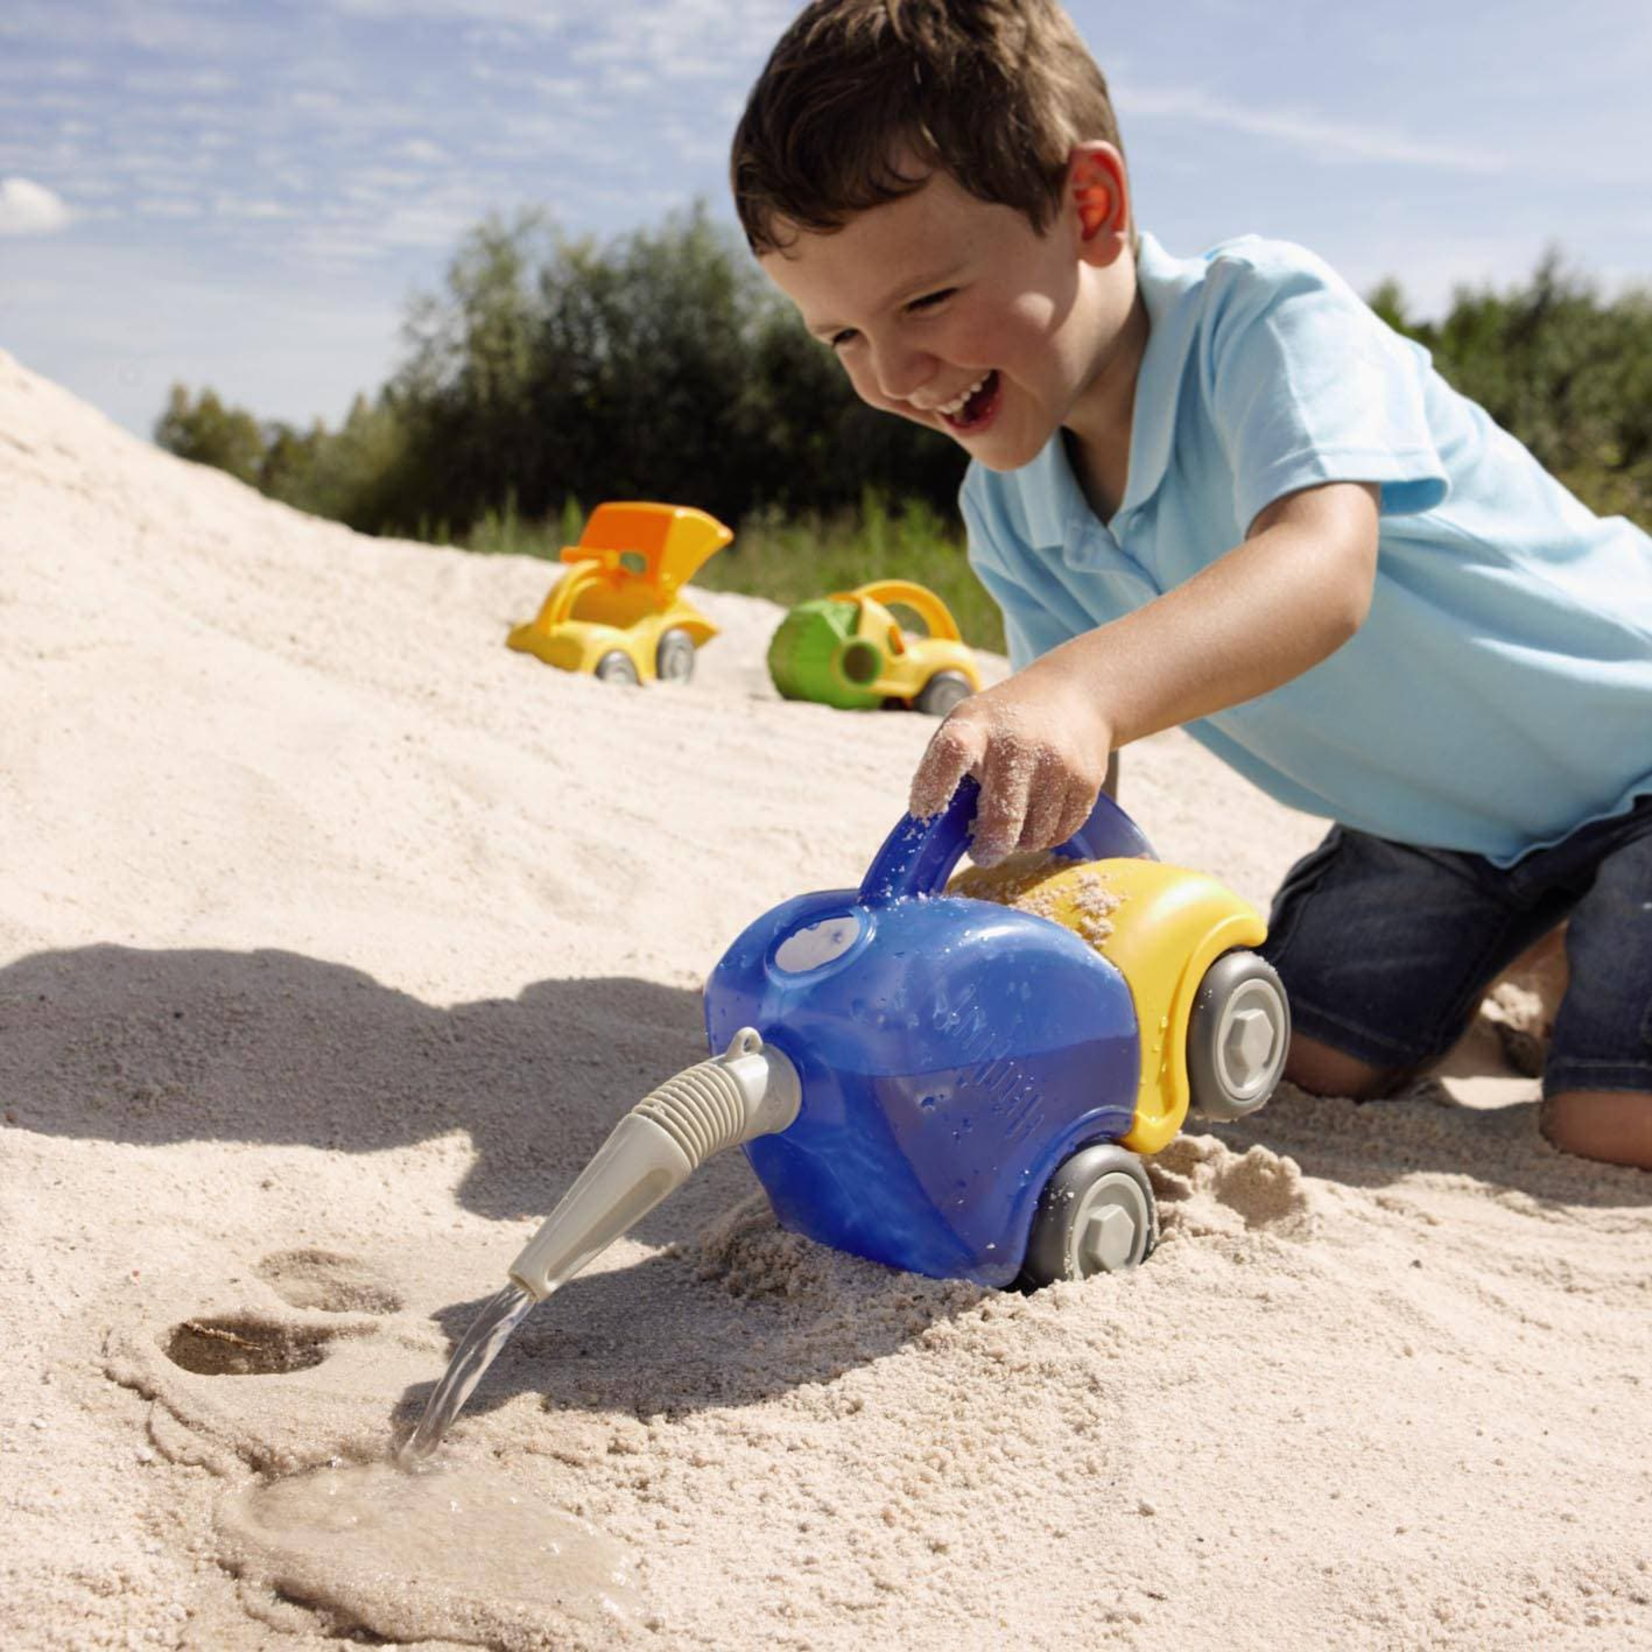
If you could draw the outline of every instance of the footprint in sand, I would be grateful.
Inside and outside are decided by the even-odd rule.
[[[343,1314],[352,1313],[388,1314],[400,1311],[404,1300],[371,1269],[354,1258],[318,1249],[296,1249],[275,1252],[263,1258],[254,1271],[288,1304],[296,1308]]]
[[[196,1375],[227,1376],[287,1374],[317,1367],[327,1358],[336,1339],[373,1335],[372,1326],[288,1325],[271,1316],[246,1312],[197,1316],[177,1322],[157,1342],[170,1364]],[[402,1309],[403,1299],[375,1271],[355,1258],[317,1249],[292,1249],[266,1255],[253,1270],[285,1304],[293,1308],[339,1315],[389,1315]]]
[[[287,1325],[246,1314],[236,1316],[193,1318],[175,1325],[163,1345],[167,1357],[180,1368],[202,1376],[283,1374],[316,1367],[327,1357],[330,1343],[341,1333],[325,1327]],[[402,1298],[371,1269],[352,1257],[316,1249],[296,1249],[272,1253],[260,1261],[254,1271],[290,1307],[336,1314],[392,1314],[402,1308]]]
[[[249,1316],[188,1319],[174,1327],[163,1348],[168,1358],[180,1368],[201,1375],[249,1375],[282,1374],[317,1366],[327,1357],[328,1345],[337,1333],[326,1329],[286,1326]]]

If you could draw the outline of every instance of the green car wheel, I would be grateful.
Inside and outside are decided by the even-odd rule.
[[[924,685],[914,703],[919,712],[943,719],[962,701],[974,692],[971,683],[961,672],[943,670],[935,673]]]

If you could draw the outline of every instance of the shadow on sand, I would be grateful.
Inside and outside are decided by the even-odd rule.
[[[298,1144],[355,1155],[465,1132],[476,1154],[456,1193],[465,1209],[498,1220],[544,1215],[621,1115],[659,1081],[705,1056],[699,994],[628,978],[543,980],[512,998],[436,1007],[346,967],[282,951],[150,950],[100,946],[32,955],[0,971],[0,1106],[8,1124],[55,1135],[147,1145],[197,1140]],[[781,1234],[760,1204],[732,1244],[770,1250],[802,1285],[736,1295],[717,1275],[734,1251],[704,1251],[701,1238],[757,1190],[740,1154],[726,1154],[638,1224],[633,1236],[659,1253],[636,1266],[585,1275],[528,1319],[467,1409],[485,1409],[530,1386],[563,1404],[646,1405],[654,1411],[743,1403],[892,1351],[979,1293],[878,1268]],[[1255,1142],[1293,1156],[1307,1175],[1377,1189],[1421,1172],[1467,1176],[1549,1207],[1632,1206],[1652,1202],[1652,1176],[1565,1157],[1540,1140],[1531,1099],[1486,1108],[1457,1105],[1436,1084],[1401,1100],[1356,1106],[1284,1089],[1260,1115],[1216,1133],[1240,1153]],[[435,1316],[456,1342],[482,1302],[458,1303]],[[403,1396],[401,1420],[416,1418],[428,1386]]]
[[[457,1132],[469,1133],[477,1157],[457,1194],[465,1209],[497,1219],[540,1215],[600,1144],[618,1117],[660,1081],[705,1056],[699,993],[631,978],[549,979],[529,985],[516,997],[434,1007],[351,968],[286,952],[154,951],[100,946],[31,955],[0,971],[0,1102],[15,1124],[50,1134],[144,1144],[207,1140],[300,1144],[347,1153],[374,1152]],[[1242,1147],[1257,1141],[1290,1151],[1308,1174],[1374,1187],[1421,1170],[1473,1175],[1561,1204],[1612,1205],[1644,1202],[1651,1177],[1565,1157],[1541,1142],[1531,1099],[1499,1107],[1463,1107],[1426,1084],[1414,1097],[1355,1108],[1368,1127],[1326,1129],[1352,1106],[1284,1090],[1266,1110],[1220,1134]],[[657,1245],[693,1230],[673,1210],[701,1218],[696,1180],[646,1220],[640,1236]],[[705,1176],[726,1181],[713,1210],[750,1177],[715,1175],[738,1157],[708,1166]],[[1408,1126],[1386,1134],[1375,1121],[1399,1109]]]

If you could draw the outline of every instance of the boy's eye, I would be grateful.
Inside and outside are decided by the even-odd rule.
[[[926,310],[939,305],[954,295],[958,289],[947,288],[923,295],[908,302],[905,307],[907,313]],[[827,345],[835,351],[840,350],[860,336],[855,329],[843,329],[826,337]]]

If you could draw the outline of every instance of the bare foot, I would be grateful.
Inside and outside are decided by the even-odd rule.
[[[1559,1150],[1593,1159],[1652,1171],[1652,1094],[1635,1091],[1567,1091],[1546,1099],[1540,1112],[1540,1128],[1549,1141]]]
[[[1518,957],[1488,989],[1482,1012],[1494,1027],[1503,1046],[1505,1057],[1516,1071],[1534,1077],[1541,1075],[1554,1020],[1568,980],[1565,940],[1566,927],[1563,923]]]

